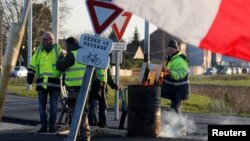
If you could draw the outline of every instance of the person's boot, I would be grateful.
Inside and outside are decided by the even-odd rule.
[[[98,123],[98,126],[102,128],[106,128],[107,126],[107,125],[102,123]]]
[[[40,133],[44,133],[49,132],[47,130],[47,126],[41,126],[41,128],[36,132]]]
[[[49,132],[51,133],[55,133],[56,132],[56,128],[55,125],[51,125],[50,127],[49,125]]]

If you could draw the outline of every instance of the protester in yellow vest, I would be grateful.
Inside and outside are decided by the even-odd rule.
[[[163,98],[166,98],[171,100],[171,109],[173,109],[176,113],[180,113],[180,108],[182,101],[188,99],[190,89],[189,86],[189,81],[188,74],[189,70],[188,65],[188,61],[186,56],[180,52],[180,44],[175,40],[170,40],[167,47],[166,52],[168,56],[167,57],[167,61],[164,67],[164,72],[165,72],[163,84],[161,89],[161,93]]]
[[[60,45],[56,43],[54,43],[54,37],[52,33],[50,32],[45,32],[42,37],[42,40],[36,51],[33,55],[31,59],[31,61],[29,65],[28,70],[27,82],[29,87],[31,87],[34,77],[36,77],[36,82],[37,86],[36,89],[38,93],[39,106],[39,110],[41,126],[40,130],[37,132],[41,133],[46,132],[48,131],[47,127],[49,126],[49,132],[56,132],[57,107],[58,103],[58,99],[60,95],[60,79],[61,73],[56,68],[56,62],[59,56],[61,49]],[[49,120],[48,118],[46,105],[47,103],[48,94],[49,95],[50,105],[50,111]]]
[[[65,45],[67,49],[67,50],[66,54],[61,54],[58,60],[56,65],[57,69],[63,72],[65,72],[64,81],[66,88],[68,94],[67,95],[68,100],[67,101],[68,106],[68,110],[67,112],[69,117],[69,121],[70,125],[71,123],[72,116],[75,108],[76,101],[82,85],[82,81],[85,73],[86,65],[82,64],[81,64],[76,61],[77,49],[79,49],[78,41],[74,37],[70,37],[65,40]],[[90,141],[91,136],[90,129],[88,122],[87,113],[88,115],[88,108],[87,104],[86,104],[82,118],[80,134],[80,138],[85,141]]]
[[[107,84],[113,89],[119,90],[117,84],[115,84],[112,78],[109,67],[105,68],[107,69],[103,69],[97,68],[95,70],[93,84],[92,83],[91,88],[89,96],[89,102],[90,106],[89,113],[89,117],[88,115],[90,125],[97,125],[104,128],[107,126],[106,119],[106,114],[108,105],[107,104],[107,95],[108,91]],[[99,121],[98,123],[96,115],[97,107],[97,103],[99,106]]]

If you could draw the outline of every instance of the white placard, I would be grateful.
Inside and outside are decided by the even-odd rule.
[[[96,53],[101,52],[99,53],[104,53],[109,54],[112,50],[112,45],[113,41],[112,40],[107,38],[103,38],[99,36],[96,36],[88,34],[82,34],[80,38],[80,40],[79,44],[81,47],[85,47],[92,48]]]
[[[118,42],[114,42],[113,45],[113,50],[127,50],[127,46],[126,43]]]
[[[91,66],[101,68],[105,68],[108,66],[110,58],[109,59],[109,54],[112,50],[113,44],[112,40],[108,39],[109,38],[104,38],[87,34],[83,34],[82,36],[81,34],[79,45],[83,48],[78,49],[77,55],[76,58],[77,62]]]

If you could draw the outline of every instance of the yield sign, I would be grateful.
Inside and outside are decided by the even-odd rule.
[[[94,26],[95,32],[96,34],[100,34],[116,19],[120,14],[123,10],[115,5],[111,3],[98,1],[92,0],[87,0],[86,2],[87,4],[89,13],[92,20],[92,25]]]
[[[132,13],[128,12],[124,12],[115,22],[112,26],[113,29],[116,36],[118,40],[119,41],[120,41],[123,35],[128,24],[130,19],[131,19]]]

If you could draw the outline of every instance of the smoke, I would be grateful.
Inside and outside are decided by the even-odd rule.
[[[231,116],[222,117],[225,119],[221,122],[217,124],[226,125],[244,125],[249,122],[249,118],[237,117]]]
[[[161,111],[161,132],[159,136],[159,137],[168,138],[166,137],[173,138],[178,138],[193,139],[204,140],[208,140],[207,131],[205,125],[208,124],[217,125],[215,124],[222,125],[245,125],[245,124],[250,122],[249,118],[230,116],[210,116],[204,117],[200,120],[197,121],[202,123],[204,124],[195,124],[194,120],[190,119],[191,118],[186,116],[188,115],[179,115],[172,111]]]
[[[188,135],[186,134],[191,134],[195,132],[197,129],[197,127],[195,125],[194,121],[193,121],[189,119],[185,116],[180,115],[175,113],[176,112],[166,111],[162,111],[161,122],[161,131],[160,136],[163,137],[182,137]]]

